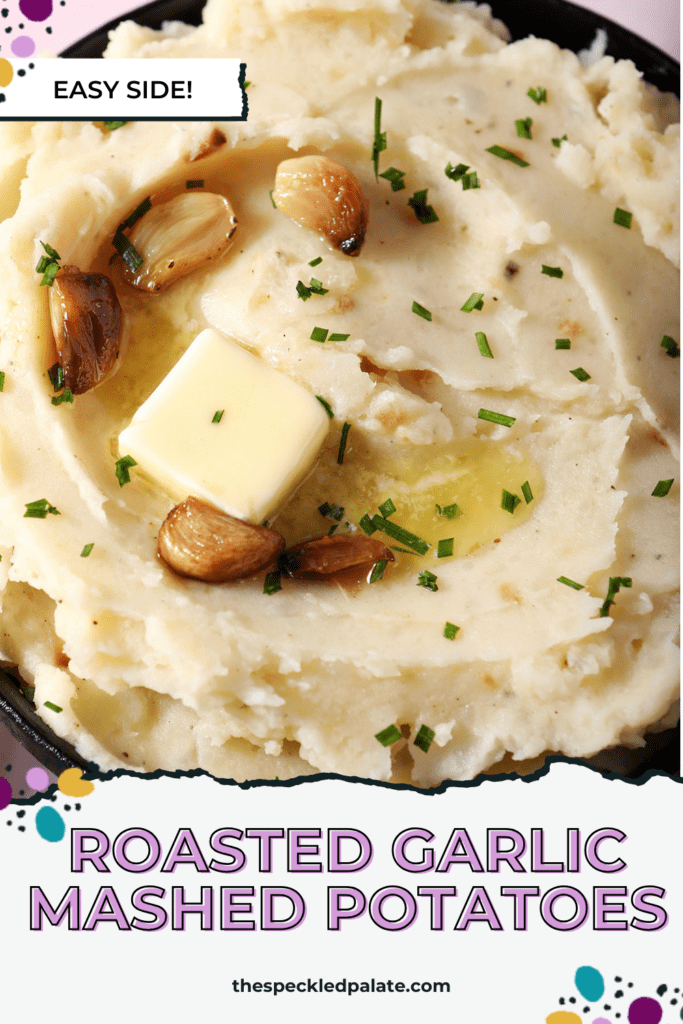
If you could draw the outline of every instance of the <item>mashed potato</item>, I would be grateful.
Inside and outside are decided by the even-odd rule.
[[[643,83],[633,64],[604,57],[585,69],[574,54],[534,38],[511,44],[486,5],[442,5],[431,0],[209,0],[199,29],[172,23],[159,33],[127,22],[114,32],[106,56],[238,57],[247,63],[249,114],[246,123],[129,123],[109,133],[91,122],[2,125],[0,368],[5,374],[0,441],[0,659],[21,670],[47,723],[103,769],[203,769],[225,778],[282,778],[320,771],[424,785],[471,778],[508,754],[520,761],[550,750],[583,757],[618,743],[640,745],[644,730],[667,718],[678,694],[676,481],[667,495],[652,496],[656,484],[677,477],[678,213],[676,103]],[[380,533],[398,552],[377,581],[282,579],[282,590],[264,594],[264,572],[238,583],[209,584],[177,576],[156,557],[157,531],[176,500],[135,466],[125,487],[116,478],[117,436],[199,333],[209,326],[230,337],[328,403],[334,416],[316,468],[269,523],[291,545],[336,528],[354,536],[390,497],[392,521],[430,544],[423,556]],[[229,251],[156,295],[132,289],[111,257],[116,228],[143,199],[175,196],[190,178],[229,198],[240,226]],[[43,241],[68,264],[111,275],[132,336],[116,373],[94,389],[56,406],[47,371],[56,361],[45,288],[35,270]],[[365,246],[353,260],[273,206],[270,195],[281,160],[320,152],[356,174],[370,206]],[[373,170],[376,98],[387,142]],[[313,277],[325,286],[303,301],[296,285]],[[385,746],[375,736],[393,725],[403,738]],[[44,499],[45,518],[25,517],[26,505]],[[350,423],[343,462],[337,458],[343,424]],[[345,509],[339,522],[318,511],[326,505]],[[343,339],[312,341],[316,326]],[[614,221],[616,208],[630,214],[631,227]]]

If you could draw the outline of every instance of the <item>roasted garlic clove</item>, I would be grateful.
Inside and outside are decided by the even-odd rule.
[[[158,537],[158,552],[163,561],[178,574],[207,582],[227,582],[240,580],[249,577],[272,562],[285,548],[285,542],[281,535],[264,527],[253,525],[228,515],[196,497],[188,497],[185,501],[173,508],[162,525]]]
[[[350,256],[358,256],[366,235],[369,205],[358,179],[349,169],[325,156],[314,155],[285,160],[278,165],[272,198],[277,208],[301,225],[316,231],[325,237],[333,247]]]
[[[50,316],[59,362],[64,372],[64,384],[74,395],[86,392],[100,383],[114,369],[122,344],[124,332],[124,316],[112,282],[106,275],[84,273],[74,266],[63,266],[58,272],[50,289]]]
[[[382,560],[394,561],[394,553],[380,541],[366,536],[356,535],[326,535],[321,537],[298,544],[288,549],[279,558],[279,568],[284,574],[293,577],[310,574],[326,576],[354,567],[371,566]]]
[[[222,255],[229,247],[237,227],[237,220],[230,203],[224,196],[207,192],[191,192],[180,194],[169,201],[152,206],[134,225],[127,237],[144,262],[135,270],[124,264],[123,274],[129,283],[142,290],[159,292],[204,264]]]

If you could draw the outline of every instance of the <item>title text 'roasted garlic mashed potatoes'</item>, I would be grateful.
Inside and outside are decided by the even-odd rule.
[[[678,343],[677,104],[642,82],[634,65],[604,57],[585,69],[573,53],[532,38],[511,45],[487,6],[418,0],[209,0],[199,29],[173,23],[159,33],[127,21],[113,34],[107,56],[237,57],[247,63],[248,120],[222,123],[47,123],[2,125],[0,412],[0,658],[18,667],[47,723],[103,769],[203,769],[231,779],[289,777],[319,771],[423,785],[470,778],[503,758],[530,759],[547,750],[582,757],[619,743],[638,745],[646,728],[668,720],[678,692],[676,467]],[[196,492],[175,478],[174,454],[163,484],[118,438],[160,384],[179,437],[191,436],[201,464],[205,438],[230,421],[211,390],[232,374],[204,367],[174,407],[166,378],[185,351],[208,329],[211,344],[237,345],[329,408],[311,469],[285,439],[287,496],[263,518],[279,535],[250,577],[216,583],[177,574],[157,553],[157,536],[171,509],[169,551],[193,536]],[[335,185],[314,217],[296,204],[314,206],[282,161],[320,156],[348,171],[349,232],[329,227],[343,188]],[[367,538],[360,567],[323,576],[306,539]],[[199,210],[196,236],[178,211],[191,191],[212,194],[220,229],[215,239]],[[96,334],[91,362],[68,350],[67,315]],[[77,362],[86,384],[70,403],[57,372]],[[146,265],[131,271],[112,244],[118,228],[119,253],[137,239]],[[274,575],[283,546],[312,573]],[[203,519],[202,556],[213,564],[212,531]],[[183,275],[164,277],[177,254],[183,250]],[[117,301],[128,333],[112,333]]]

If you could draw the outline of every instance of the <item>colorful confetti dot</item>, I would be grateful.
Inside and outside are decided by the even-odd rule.
[[[46,770],[41,767],[36,766],[28,770],[25,777],[27,783],[34,791],[43,792],[48,786],[50,782],[49,776]]]
[[[581,1018],[576,1014],[570,1011],[555,1011],[546,1017],[546,1024],[581,1024]]]
[[[596,1019],[591,1023],[594,1024],[611,1024],[611,1022],[607,1019],[603,1017],[601,1017]]]
[[[628,1019],[631,1024],[659,1024],[662,1018],[663,1012],[661,1005],[657,1000],[649,997],[641,997],[634,1000],[630,1005],[628,1011]]]
[[[0,809],[3,809],[9,805],[12,795],[12,789],[11,785],[7,779],[3,777],[0,777]]]
[[[6,58],[0,58],[0,87],[6,87],[11,83],[14,73],[12,64]]]
[[[65,796],[84,797],[93,792],[94,787],[93,783],[82,779],[82,770],[76,767],[72,767],[63,771],[59,776],[58,781],[58,788]]]
[[[575,981],[576,987],[581,995],[588,1000],[594,1002],[600,999],[604,993],[605,989],[604,979],[600,972],[593,967],[587,966],[583,966],[578,968],[575,974]]]
[[[20,0],[19,7],[21,13],[31,21],[44,21],[52,14],[53,8],[52,0]]]
[[[39,834],[42,838],[49,842],[57,842],[63,839],[66,829],[64,821],[59,813],[53,807],[45,806],[40,808],[36,814],[36,827]]]
[[[11,45],[11,50],[14,55],[18,57],[26,57],[30,56],[34,53],[36,48],[35,43],[32,38],[26,35],[22,35],[15,38]]]

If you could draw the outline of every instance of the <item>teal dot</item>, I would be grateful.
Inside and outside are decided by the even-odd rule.
[[[36,827],[39,834],[42,838],[49,842],[57,842],[63,839],[65,832],[65,824],[60,814],[53,808],[48,805],[39,809],[36,815]]]
[[[588,966],[583,966],[577,969],[575,976],[575,983],[578,990],[583,997],[590,1001],[596,1001],[600,999],[604,993],[605,989],[604,980],[600,972],[595,968]]]

